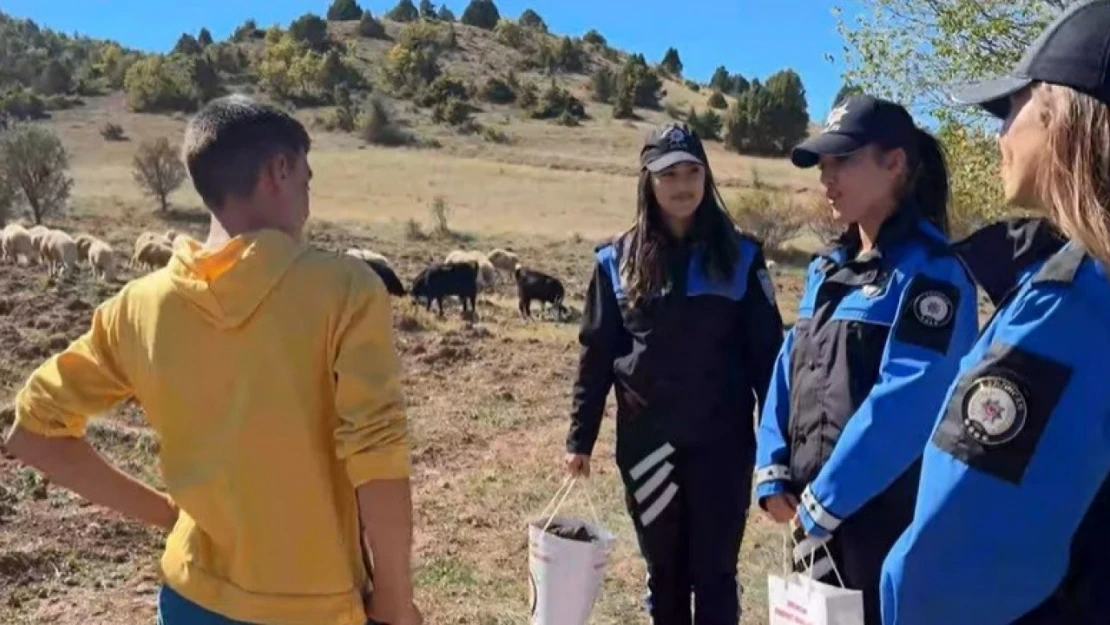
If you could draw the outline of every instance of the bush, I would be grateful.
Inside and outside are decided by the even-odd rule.
[[[437,54],[434,50],[425,48],[410,48],[400,44],[392,47],[383,70],[387,81],[395,92],[402,97],[410,97],[418,92],[437,78],[441,72],[437,59]]]
[[[139,147],[133,160],[133,179],[142,189],[145,194],[159,201],[160,210],[164,212],[168,209],[168,195],[181,186],[186,178],[186,169],[179,157],[178,148],[171,145],[167,138],[163,137],[151,142],[143,142]]]
[[[447,22],[452,22],[456,21],[456,17],[452,11],[445,5],[447,4],[442,4],[439,9],[437,16],[437,20]]]
[[[388,19],[399,22],[412,22],[419,19],[419,12],[417,8],[411,0],[400,0],[396,6],[384,16]]]
[[[556,52],[556,58],[557,66],[564,71],[573,73],[582,71],[585,66],[585,53],[581,46],[569,37],[563,37]]]
[[[708,106],[717,109],[728,109],[728,103],[725,97],[718,91],[714,91],[707,101]]]
[[[68,157],[60,139],[54,132],[44,126],[19,124],[0,134],[0,175],[14,191],[13,201],[17,204],[26,204],[35,224],[41,224],[43,220],[63,212],[74,182],[68,173]]]
[[[498,9],[492,0],[471,0],[462,15],[461,22],[465,24],[489,30],[495,28],[501,18]]]
[[[415,101],[419,106],[430,107],[446,103],[451,100],[468,101],[470,94],[466,84],[457,79],[447,75],[438,76],[432,83],[423,89]]]
[[[427,20],[437,20],[437,14],[435,4],[430,0],[421,0],[419,8],[420,18]]]
[[[206,48],[214,43],[213,38],[210,32],[207,28],[202,27],[198,34],[197,39],[198,44],[203,48]]]
[[[519,24],[508,20],[502,19],[497,24],[494,30],[497,41],[506,46],[518,50],[525,50],[529,41],[529,36],[526,30]]]
[[[189,111],[195,108],[196,101],[193,94],[193,80],[189,70],[182,63],[187,57],[172,59],[160,56],[151,56],[132,64],[125,75],[124,86],[129,106],[137,112],[154,112]]]
[[[590,84],[592,97],[596,102],[608,103],[612,101],[616,90],[617,82],[617,77],[613,71],[606,67],[601,67],[591,78]]]
[[[540,15],[531,9],[527,9],[518,17],[518,22],[521,26],[545,33],[548,33],[548,27]]]
[[[550,87],[546,90],[529,112],[530,116],[534,119],[554,119],[566,114],[578,119],[586,118],[585,109],[583,103],[565,90],[552,83]]]
[[[613,117],[616,119],[635,119],[636,117],[634,110],[634,91],[630,89],[620,89],[619,87],[614,97],[613,106]]]
[[[111,141],[122,141],[126,139],[123,128],[118,124],[110,122],[107,122],[101,127],[100,132],[101,136],[106,140]]]
[[[671,46],[666,52],[660,64],[661,67],[672,76],[681,76],[683,68],[683,64],[676,49]]]
[[[323,51],[328,47],[328,33],[326,21],[314,14],[307,13],[290,23],[289,32],[295,41],[301,43],[314,50]]]
[[[375,97],[370,99],[368,109],[359,115],[357,126],[362,137],[367,143],[386,146],[400,146],[409,144],[414,142],[414,138],[395,125],[385,104],[379,99]]]
[[[619,99],[627,100],[631,99],[631,106],[656,109],[660,107],[659,99],[662,82],[653,70],[648,67],[642,55],[637,54],[629,58],[622,68],[618,80],[617,90]]]
[[[31,120],[44,118],[46,109],[45,102],[40,96],[25,89],[18,89],[0,95],[0,113],[16,120]]]
[[[425,21],[418,21],[406,25],[402,30],[398,38],[398,44],[411,49],[419,48],[431,50],[438,54],[454,48],[456,44],[453,28],[449,25],[443,25]]]
[[[767,250],[781,250],[783,245],[800,234],[806,222],[807,211],[788,195],[764,190],[753,190],[738,194],[732,203],[730,212],[740,228],[761,240]]]
[[[720,132],[723,126],[723,120],[721,116],[711,109],[707,109],[704,113],[698,114],[692,106],[687,115],[687,122],[698,136],[704,140],[719,140]]]
[[[518,95],[517,99],[520,107],[526,110],[530,109],[537,105],[539,100],[538,98],[537,87],[531,83],[525,83],[518,91]]]
[[[587,43],[602,47],[607,47],[607,41],[596,29],[592,29],[583,35],[582,40]]]
[[[363,13],[362,9],[355,0],[333,0],[333,1],[327,12],[327,19],[330,21],[353,21],[360,20]]]
[[[434,121],[438,123],[445,123],[455,126],[461,125],[471,120],[471,108],[461,100],[456,98],[451,98],[437,103],[434,107],[432,116]]]
[[[388,37],[384,26],[381,22],[374,18],[370,11],[365,11],[360,18],[358,29],[359,35],[363,37],[375,39],[387,39]]]
[[[688,88],[696,93],[700,92],[701,86],[696,82],[692,80],[686,80],[684,84]]]
[[[508,104],[516,101],[516,94],[510,85],[505,81],[495,77],[490,77],[483,86],[480,94],[483,99],[490,102],[500,104]]]

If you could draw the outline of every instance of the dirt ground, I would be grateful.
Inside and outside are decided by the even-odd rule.
[[[385,253],[407,287],[421,267],[456,247],[486,250],[507,244],[529,265],[561,277],[566,285],[571,315],[561,323],[535,309],[532,322],[519,319],[513,287],[504,278],[493,293],[480,296],[477,322],[462,320],[457,302],[450,302],[443,320],[400,297],[393,302],[397,346],[402,355],[414,443],[419,593],[429,623],[520,623],[528,607],[525,540],[527,519],[542,508],[558,484],[567,410],[577,352],[577,323],[596,241],[533,238],[497,239],[434,238],[413,241],[386,226],[314,222],[310,229],[313,244],[338,251],[357,245]],[[0,456],[0,624],[152,623],[162,536],[78,499],[6,456]],[[125,270],[114,284],[99,283],[83,268],[74,278],[48,281],[44,268],[0,265],[0,403],[7,404],[32,369],[85,331],[95,306],[136,274]],[[157,440],[144,426],[140,408],[128,402],[91,423],[89,436],[96,448],[130,472],[158,485]],[[180,214],[170,221],[147,218],[123,226],[116,220],[86,215],[53,225],[72,233],[89,232],[108,240],[124,258],[139,231],[174,229],[201,237],[203,225],[198,215]],[[611,597],[600,602],[604,623],[634,622],[642,577],[629,527],[623,527],[624,541],[615,558]],[[618,527],[625,520],[611,466],[610,420],[596,459],[600,505],[608,522]],[[12,420],[10,407],[0,413],[0,428],[6,431]]]

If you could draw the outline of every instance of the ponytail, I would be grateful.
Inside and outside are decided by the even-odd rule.
[[[917,146],[916,155],[909,155],[909,174],[905,191],[906,196],[914,201],[922,217],[931,223],[947,236],[949,232],[948,207],[950,187],[947,164],[943,148],[939,141],[924,129],[916,128]]]

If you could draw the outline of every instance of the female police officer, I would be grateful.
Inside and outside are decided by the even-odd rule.
[[[914,520],[886,558],[882,583],[884,624],[1073,625],[1110,622],[1110,487],[1110,379],[1110,280],[1110,0],[1079,2],[1060,15],[1033,44],[1011,76],[961,89],[954,97],[961,103],[977,104],[1005,121],[999,138],[1004,192],[1011,203],[1041,210],[1049,217],[1046,223],[1024,220],[990,226],[966,239],[966,257],[974,275],[998,301],[998,310],[961,366],[923,457],[920,486]],[[1065,236],[1051,235],[1054,226]]]
[[[759,503],[778,523],[800,519],[793,554],[796,568],[806,568],[813,577],[863,591],[867,625],[879,624],[878,584],[883,557],[912,516],[917,463],[945,391],[977,331],[975,286],[947,243],[947,174],[940,146],[928,133],[917,128],[907,110],[895,103],[861,94],[846,100],[831,111],[823,133],[796,147],[791,158],[799,168],[818,165],[831,209],[847,231],[831,249],[817,255],[809,267],[797,319],[779,354],[759,429],[756,478]]]
[[[684,125],[669,124],[656,129],[642,148],[636,224],[629,231],[597,249],[580,335],[581,351],[568,444],[567,467],[573,475],[587,475],[608,392],[615,384],[617,409],[616,460],[626,487],[626,501],[648,569],[649,611],[655,625],[734,625],[738,623],[737,558],[746,520],[754,458],[754,413],[756,397],[762,405],[773,361],[783,339],[783,328],[759,242],[738,232],[723,209],[700,138]],[[691,589],[694,597],[696,619],[691,619]]]

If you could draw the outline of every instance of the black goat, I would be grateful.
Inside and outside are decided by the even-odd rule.
[[[550,303],[555,307],[559,321],[562,321],[566,312],[563,302],[565,291],[563,284],[555,277],[517,265],[514,271],[514,277],[517,284],[518,298],[518,306],[521,316],[525,318],[531,318],[530,304],[533,299],[541,302],[541,311],[543,303]]]
[[[376,260],[366,260],[365,262],[374,270],[381,279],[391,296],[403,296],[407,294],[406,290],[403,284],[392,269],[386,264]]]
[[[468,302],[470,312],[476,315],[476,306],[478,266],[476,262],[467,263],[437,264],[425,268],[414,280],[411,290],[412,297],[417,300],[426,299],[426,309],[430,311],[433,299],[438,305],[439,315],[443,315],[442,298],[454,295],[460,298],[465,316]]]

